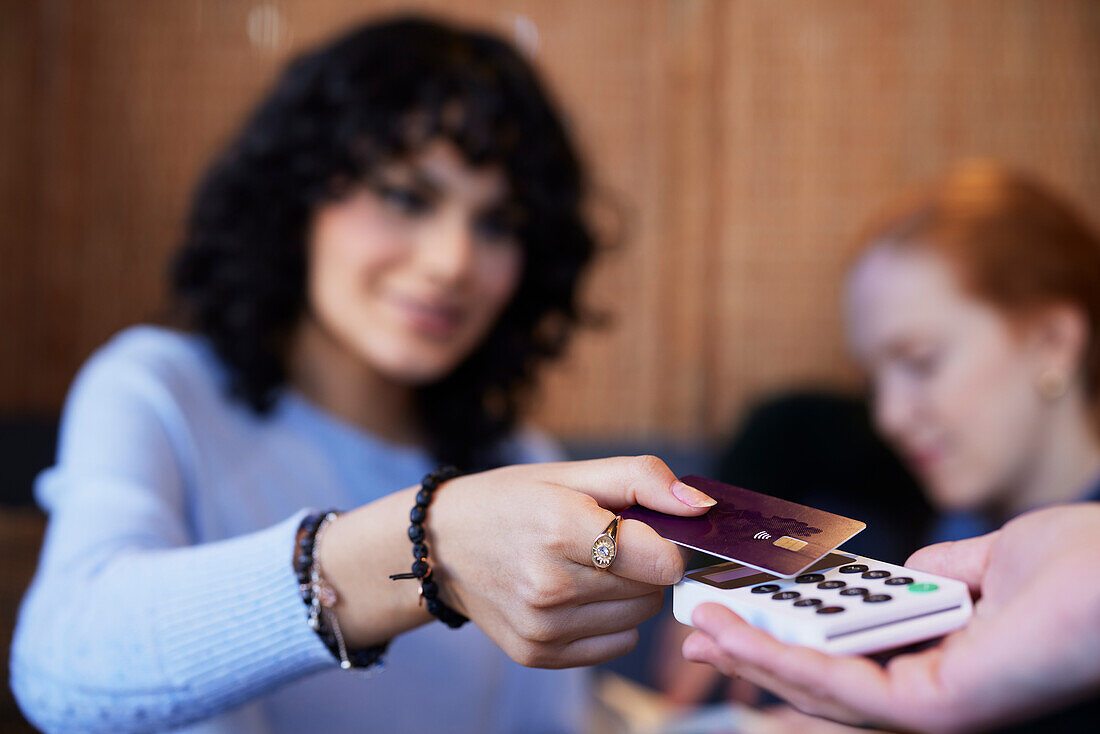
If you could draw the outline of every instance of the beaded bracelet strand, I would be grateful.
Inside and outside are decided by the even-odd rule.
[[[307,621],[339,663],[344,670],[372,668],[381,665],[383,657],[389,642],[352,651],[347,648],[334,608],[339,599],[334,588],[324,580],[318,557],[318,553],[325,528],[337,517],[338,512],[331,511],[308,515],[301,523],[297,533],[293,567],[299,586],[301,598],[308,608]]]
[[[436,490],[443,483],[460,475],[454,466],[442,466],[425,476],[421,483],[421,487],[416,496],[416,503],[410,512],[410,524],[407,535],[413,544],[412,552],[414,560],[410,572],[390,575],[390,580],[418,579],[420,602],[426,604],[427,610],[451,628],[458,628],[467,622],[468,618],[447,606],[438,598],[439,590],[438,585],[432,578],[432,569],[428,559],[429,550],[425,540],[426,535],[423,524],[426,520],[428,507]]]

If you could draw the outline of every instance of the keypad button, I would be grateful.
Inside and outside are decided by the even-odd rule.
[[[939,588],[937,584],[931,583],[920,583],[918,584],[913,584],[908,587],[910,592],[921,593],[933,592]]]
[[[885,594],[871,594],[864,597],[864,602],[871,603],[887,602],[893,598],[889,595]]]
[[[851,564],[842,566],[838,570],[842,573],[849,574],[866,572],[868,570],[868,566],[864,564]]]
[[[882,570],[869,570],[871,571],[864,572],[861,577],[865,579],[881,579],[889,577],[891,575],[888,571]]]
[[[817,609],[815,613],[822,614],[833,614],[840,613],[844,611],[844,607],[838,606],[824,606]]]
[[[802,595],[798,592],[794,591],[785,591],[774,594],[771,598],[775,600],[785,600],[796,599]]]
[[[886,580],[885,583],[888,585],[906,585],[914,583],[911,577],[900,576],[902,577],[893,577]]]
[[[752,588],[751,592],[755,594],[773,593],[779,591],[780,587],[774,584],[765,584]]]
[[[798,576],[795,580],[798,583],[815,583],[824,581],[825,577],[823,574],[817,573],[809,573]]]
[[[835,589],[842,588],[846,586],[846,582],[838,580],[829,580],[818,584],[816,588],[823,589]]]
[[[793,606],[798,607],[814,607],[819,606],[823,604],[822,600],[814,598],[806,598],[795,601]]]
[[[849,587],[840,591],[840,594],[846,596],[866,596],[870,593],[869,590],[861,587]]]

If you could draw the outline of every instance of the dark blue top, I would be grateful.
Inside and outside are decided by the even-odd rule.
[[[939,542],[950,541],[979,536],[994,531],[998,526],[980,513],[972,512],[958,512],[944,515],[934,522],[928,537],[928,544]],[[1100,501],[1100,476],[1089,486],[1089,490],[1076,501],[1084,502],[1091,501]]]

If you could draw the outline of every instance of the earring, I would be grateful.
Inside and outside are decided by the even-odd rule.
[[[1037,382],[1037,387],[1040,394],[1043,398],[1050,402],[1058,401],[1066,392],[1068,388],[1068,379],[1062,371],[1052,368],[1043,371],[1039,376]]]

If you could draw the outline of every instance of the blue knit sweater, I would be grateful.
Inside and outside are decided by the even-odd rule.
[[[384,670],[368,676],[342,671],[308,626],[290,565],[295,530],[307,508],[353,508],[417,482],[432,466],[423,451],[386,443],[328,415],[289,389],[282,394],[272,415],[261,418],[225,394],[226,371],[205,340],[148,326],[123,331],[91,358],[75,381],[64,410],[56,465],[39,476],[35,496],[51,516],[37,574],[20,610],[10,664],[13,691],[29,719],[47,732],[111,732],[181,730],[192,732],[550,732],[579,730],[584,716],[585,671],[537,671],[514,664],[472,624],[456,632],[434,623],[401,636],[390,646]],[[513,462],[557,459],[556,447],[531,431],[508,441],[505,455]]]

